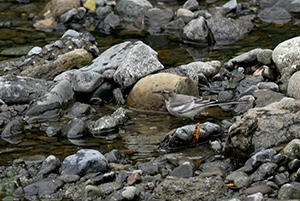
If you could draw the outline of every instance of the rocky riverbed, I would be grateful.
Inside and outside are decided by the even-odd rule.
[[[160,61],[158,52],[141,40],[126,40],[113,45],[104,51],[99,50],[100,46],[92,32],[99,31],[108,34],[131,31],[153,35],[158,34],[165,35],[178,42],[196,46],[200,48],[232,44],[246,37],[261,22],[283,27],[292,21],[296,27],[300,4],[296,1],[235,1],[223,2],[206,0],[204,4],[191,0],[184,2],[178,7],[167,4],[136,0],[106,1],[91,0],[83,1],[67,1],[51,0],[39,14],[26,14],[35,29],[48,33],[59,31],[64,32],[59,38],[41,46],[32,47],[25,55],[13,61],[6,61],[0,64],[0,107],[1,155],[0,178],[0,197],[6,200],[205,200],[231,201],[250,200],[300,200],[299,112],[300,104],[299,81],[299,65],[300,36],[279,42],[273,49],[254,48],[237,56],[233,55],[225,61],[208,58],[204,60],[195,59],[191,62],[168,68]],[[195,120],[183,119],[168,115],[163,98],[153,92],[167,87],[179,93],[219,100],[240,100],[241,104],[206,110],[200,113]],[[34,9],[34,3],[20,0],[22,7]],[[1,24],[1,33],[6,32],[10,25],[8,22]],[[3,34],[1,40],[16,40],[13,35],[5,39]],[[4,2],[9,7],[12,3]]]

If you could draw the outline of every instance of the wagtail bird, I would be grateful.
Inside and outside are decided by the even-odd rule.
[[[158,93],[164,97],[166,107],[169,113],[175,116],[192,119],[201,111],[205,109],[210,107],[226,105],[231,104],[236,104],[243,103],[243,101],[216,101],[204,100],[203,98],[199,98],[192,96],[181,94],[176,94],[173,90],[168,88],[164,88],[163,90],[157,91],[152,92],[154,93]]]

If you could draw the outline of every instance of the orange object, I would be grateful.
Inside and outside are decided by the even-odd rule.
[[[193,134],[193,136],[190,142],[189,146],[195,146],[197,144],[200,134],[200,125],[201,124],[197,123],[195,130]]]
[[[229,187],[234,187],[234,184],[232,183],[228,183],[230,184],[226,184],[226,187],[231,188]]]

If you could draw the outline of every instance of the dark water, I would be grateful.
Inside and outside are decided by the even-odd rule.
[[[104,153],[114,149],[122,149],[129,155],[132,160],[137,161],[148,160],[161,154],[167,154],[158,150],[158,145],[162,136],[174,128],[195,122],[184,121],[177,118],[165,115],[131,114],[127,123],[118,130],[102,138],[95,138],[92,136],[87,136],[83,141],[71,141],[66,138],[60,137],[47,137],[45,133],[35,130],[26,133],[21,143],[17,144],[10,144],[0,139],[0,165],[11,164],[14,159],[24,156],[39,154],[47,156],[51,154],[55,155],[62,160],[67,156],[75,153],[82,148],[89,148],[96,149]],[[223,46],[205,47],[207,48],[192,46],[171,40],[167,36],[161,35],[146,35],[134,33],[117,33],[113,35],[104,35],[96,31],[91,33],[96,37],[101,53],[113,45],[128,40],[142,40],[158,52],[160,61],[167,67],[174,67],[194,61],[221,60],[219,61],[224,62],[237,55],[258,47],[272,49],[278,44],[283,41],[298,35],[300,27],[293,24],[297,24],[297,20],[293,20],[288,24],[278,27],[278,25],[257,23],[253,31],[243,40],[230,45]],[[13,47],[21,48],[24,47],[43,46],[58,39],[62,34],[57,32],[47,33],[39,32],[34,30],[31,23],[30,13],[36,13],[44,7],[46,0],[33,1],[37,7],[31,7],[27,5],[22,5],[14,1],[0,1],[0,23],[11,22],[10,28],[4,27],[0,28],[0,32],[8,29],[17,35],[12,38],[6,39],[0,38],[0,52],[6,49]],[[191,158],[203,160],[214,153],[207,144],[192,148],[188,148],[175,153],[177,158],[187,156]],[[18,58],[14,56],[0,55],[0,63]],[[170,6],[178,7],[179,3],[173,2]],[[217,1],[217,4],[222,5],[225,1]],[[167,153],[169,157],[173,157],[173,153]],[[113,113],[109,109],[106,113]],[[201,119],[202,123],[208,119]],[[216,121],[210,118],[209,121]]]

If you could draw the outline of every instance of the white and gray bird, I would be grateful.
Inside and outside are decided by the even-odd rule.
[[[215,101],[205,100],[202,98],[200,98],[188,95],[180,94],[175,93],[172,89],[167,88],[163,88],[165,89],[159,91],[155,91],[152,93],[157,93],[163,96],[165,100],[165,104],[167,109],[169,113],[175,116],[192,119],[201,111],[205,109],[210,107],[226,105],[244,103],[241,101]]]

